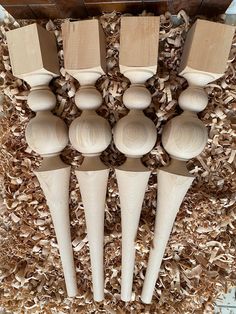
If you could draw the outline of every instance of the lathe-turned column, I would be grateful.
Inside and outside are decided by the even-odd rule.
[[[151,172],[143,165],[140,158],[154,147],[157,136],[156,128],[153,122],[143,114],[143,110],[149,106],[151,102],[151,94],[145,86],[145,82],[156,73],[157,66],[159,31],[159,17],[121,17],[120,45],[120,71],[129,79],[131,83],[130,87],[126,90],[123,96],[124,105],[130,110],[127,116],[120,119],[114,129],[114,141],[116,146],[127,158],[124,164],[115,170],[118,183],[121,209],[122,231],[122,267],[121,290],[121,300],[126,301],[131,301],[135,256],[135,243],[143,200],[149,177]]]
[[[206,145],[208,136],[206,127],[198,118],[197,113],[205,109],[208,102],[208,96],[204,89],[207,84],[223,76],[225,70],[230,49],[234,33],[234,27],[218,23],[201,20],[197,20],[188,33],[183,52],[180,68],[180,75],[184,77],[188,82],[189,86],[186,90],[182,92],[179,98],[179,104],[184,113],[170,120],[164,128],[162,136],[162,142],[165,149],[171,156],[171,161],[169,166],[162,168],[158,170],[158,184],[157,207],[153,245],[151,249],[146,273],[141,298],[144,303],[150,303],[152,298],[166,246],[179,208],[194,178],[188,171],[186,167],[186,161],[200,154]]]
[[[32,149],[43,157],[42,165],[34,172],[38,179],[46,198],[47,204],[50,210],[55,230],[61,258],[68,296],[75,296],[77,292],[76,278],[71,241],[69,213],[69,194],[70,166],[64,163],[60,158],[60,152],[64,149],[68,142],[68,131],[64,122],[58,117],[52,114],[50,110],[54,108],[56,104],[56,98],[47,85],[55,77],[59,75],[59,67],[57,53],[56,41],[54,35],[48,32],[43,28],[35,23],[27,26],[7,32],[7,38],[13,74],[27,82],[31,88],[28,98],[28,104],[31,109],[36,112],[36,116],[30,121],[26,128],[26,138],[27,142]]]
[[[78,180],[84,208],[90,252],[90,257],[92,269],[93,292],[95,301],[102,301],[104,297],[104,266],[103,253],[104,231],[104,220],[105,202],[109,169],[101,161],[99,156],[103,150],[107,148],[111,140],[111,132],[109,124],[106,120],[97,114],[95,110],[102,104],[102,97],[98,90],[94,87],[98,78],[105,73],[105,40],[103,31],[97,19],[89,20],[74,22],[67,22],[62,25],[63,40],[65,61],[65,68],[67,72],[77,79],[81,85],[75,96],[75,102],[78,108],[82,110],[81,116],[74,120],[71,125],[69,131],[69,137],[72,144],[76,149],[83,154],[84,158],[82,165],[76,171],[76,175]]]

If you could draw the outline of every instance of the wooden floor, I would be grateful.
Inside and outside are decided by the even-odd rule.
[[[144,10],[155,13],[157,15],[161,14],[169,10],[173,14],[177,13],[179,10],[184,9],[189,15],[194,16],[200,14],[212,16],[224,13],[227,8],[232,1],[230,0],[124,0],[126,1],[120,0],[2,0],[0,4],[4,6],[7,11],[16,18],[20,19],[55,18],[85,18],[89,16],[98,15],[104,12],[110,12],[114,10],[122,12],[140,13]]]

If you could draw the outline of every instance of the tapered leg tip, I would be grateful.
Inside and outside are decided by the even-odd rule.
[[[75,291],[67,292],[68,297],[73,298],[71,297],[76,297],[78,295],[78,291],[77,290]]]
[[[125,302],[130,302],[131,301],[131,297],[127,296],[122,296],[121,294],[121,300]]]
[[[146,296],[141,295],[141,301],[145,304],[151,304],[152,302],[152,297],[150,298]]]
[[[100,302],[104,301],[104,295],[98,295],[100,296],[96,295],[98,296],[94,295],[94,301],[96,302]]]

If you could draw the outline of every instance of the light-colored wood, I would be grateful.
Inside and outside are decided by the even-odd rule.
[[[47,157],[53,159],[51,162],[53,163],[52,169],[44,169],[40,167],[35,173],[46,198],[48,207],[49,207],[52,218],[60,253],[62,264],[64,271],[65,279],[67,290],[68,296],[75,296],[77,293],[77,286],[75,269],[74,264],[72,247],[71,243],[70,226],[70,221],[68,207],[69,209],[69,192],[68,194],[70,179],[70,175],[71,171],[69,166],[65,164],[57,157]],[[61,168],[57,167],[55,168],[55,164],[58,164],[61,163]],[[54,160],[57,158],[59,160]]]
[[[201,20],[197,20],[189,32],[186,40],[180,68],[180,75],[187,79],[189,86],[186,90],[182,92],[179,98],[179,105],[185,111],[179,116],[174,118],[166,124],[163,130],[162,137],[162,142],[165,149],[172,158],[170,165],[159,170],[158,173],[158,184],[157,207],[156,220],[154,233],[153,248],[151,249],[146,273],[141,298],[144,303],[151,303],[153,293],[166,246],[179,208],[194,178],[189,173],[185,165],[186,161],[200,154],[204,148],[207,142],[207,130],[203,123],[198,119],[197,113],[203,110],[207,105],[208,101],[208,97],[204,89],[205,85],[222,76],[225,70],[234,32],[234,27],[217,23]]]
[[[25,134],[27,142],[32,149],[43,157],[42,165],[35,172],[45,196],[51,215],[58,243],[64,274],[68,296],[72,297],[77,295],[77,291],[76,274],[74,265],[70,231],[69,208],[69,189],[70,167],[62,162],[59,156],[60,153],[68,143],[68,134],[66,125],[60,118],[55,116],[50,111],[56,106],[56,97],[50,90],[48,85],[52,78],[59,75],[59,68],[55,36],[36,24],[32,24],[7,33],[8,44],[13,73],[31,85],[31,90],[28,97],[28,104],[31,109],[36,112],[36,116],[30,121],[26,128]]]
[[[230,49],[235,30],[235,27],[224,24],[209,21],[198,19],[191,28],[187,36],[181,61],[180,70],[180,75],[185,76],[183,75],[189,72],[203,72],[204,75],[208,74],[212,77],[212,81],[218,78],[224,74],[226,63],[228,59]]]
[[[159,17],[121,17],[120,63],[120,70],[131,81],[131,85],[125,92],[123,96],[124,105],[130,110],[127,116],[123,117],[116,125],[113,131],[114,141],[116,146],[122,153],[126,155],[127,159],[123,165],[116,169],[120,200],[122,225],[122,267],[121,290],[121,300],[130,302],[132,293],[133,274],[135,259],[135,241],[145,192],[150,174],[150,172],[141,162],[140,158],[151,150],[155,144],[157,135],[156,129],[154,123],[144,115],[142,110],[148,107],[151,102],[151,94],[145,87],[145,81],[155,74],[157,68],[159,21]]]
[[[76,75],[76,79],[83,83],[83,75],[87,77],[86,73],[88,73],[88,80],[91,80],[93,72],[95,79],[94,84],[98,78],[106,72],[106,59],[105,36],[101,26],[97,19],[92,19],[83,21],[71,22],[67,21],[62,24],[62,31],[64,54],[64,62],[66,71],[73,76]]]
[[[184,111],[181,115],[176,117],[169,121],[163,130],[162,137],[162,143],[166,150],[172,158],[183,160],[188,160],[200,154],[204,148],[206,144],[208,136],[206,127],[205,126],[195,113],[190,111]]]
[[[105,44],[104,35],[98,20],[97,19],[74,22],[67,22],[62,25],[63,43],[64,48],[65,66],[66,71],[77,79],[81,85],[75,96],[75,102],[78,108],[83,110],[81,116],[74,120],[71,125],[69,131],[69,137],[73,147],[85,156],[81,166],[76,170],[76,174],[80,188],[82,200],[84,205],[86,224],[90,250],[90,257],[92,269],[93,294],[95,301],[103,301],[104,295],[103,246],[105,201],[109,169],[102,163],[99,156],[103,150],[107,148],[111,141],[111,130],[108,122],[103,118],[97,114],[95,110],[102,104],[102,97],[94,85],[99,77],[104,74],[106,61],[105,58]]]
[[[64,122],[60,118],[55,116],[49,111],[39,111],[36,115],[28,124],[26,128],[25,133],[29,146],[40,155],[47,155],[60,153],[64,149],[68,142],[67,128]]]
[[[28,76],[33,73],[43,70],[43,73],[49,72],[53,76],[59,75],[59,64],[57,56],[57,48],[55,38],[53,34],[48,32],[38,24],[34,23],[23,27],[12,30],[6,33],[8,46],[12,69],[13,74],[17,77],[24,79],[24,75]]]
[[[124,301],[130,301],[132,289],[133,277],[133,272],[135,260],[135,242],[139,223],[143,200],[149,177],[151,172],[141,164],[140,159],[128,158],[128,162],[125,164],[129,164],[128,170],[123,170],[127,165],[115,170],[119,189],[121,211],[122,233],[122,267],[121,290],[121,299]],[[133,167],[133,171],[129,171],[131,168],[131,162]]]
[[[69,134],[70,140],[74,148],[79,151],[84,155],[95,154],[101,154],[101,152],[107,148],[110,143],[111,139],[111,132],[109,124],[105,119],[100,116],[93,110],[84,110],[80,117],[76,118],[72,123],[69,130]]]
[[[76,175],[79,183],[80,191],[85,211],[86,225],[88,237],[92,272],[93,291],[94,295],[94,300],[98,301],[102,301],[104,297],[104,277],[103,273],[104,261],[104,254],[103,250],[104,240],[104,211],[108,177],[109,173],[109,169],[99,170],[85,171],[78,169],[80,170],[76,170]]]
[[[153,73],[156,73],[157,67],[158,48],[159,40],[159,26],[160,18],[155,16],[141,16],[137,17],[133,16],[127,17],[121,17],[120,44],[120,57],[119,61],[121,73],[128,77],[124,72],[130,68],[137,68],[146,70],[150,69]]]
[[[158,278],[159,271],[164,254],[167,243],[178,211],[184,197],[187,191],[191,185],[195,177],[179,175],[168,172],[168,170],[158,170],[158,183],[157,212],[156,216],[155,227],[155,232],[151,250],[150,253],[148,263],[148,267],[145,275],[145,279],[141,298],[143,302],[148,304],[152,302],[151,301],[157,278]]]
[[[113,133],[114,139],[115,144],[118,149],[127,156],[137,157],[141,157],[150,151],[153,147],[156,141],[156,130],[155,126],[151,120],[145,116],[143,112],[140,110],[131,109],[127,116],[123,117],[117,124],[114,129]]]

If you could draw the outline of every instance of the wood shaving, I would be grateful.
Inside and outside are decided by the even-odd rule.
[[[223,77],[206,88],[209,98],[209,105],[199,116],[210,132],[206,147],[200,156],[187,162],[189,169],[196,177],[192,187],[188,192],[179,212],[167,247],[157,283],[152,305],[141,304],[140,295],[153,235],[156,204],[156,193],[157,187],[156,168],[169,164],[169,157],[161,146],[161,132],[166,122],[181,112],[177,101],[180,94],[187,86],[186,81],[177,74],[186,33],[192,23],[183,10],[178,14],[182,21],[178,26],[173,26],[170,13],[161,16],[159,65],[157,74],[146,83],[153,97],[152,105],[145,110],[145,114],[154,122],[157,128],[158,136],[155,148],[143,158],[143,162],[152,172],[145,197],[136,243],[137,250],[135,263],[132,302],[125,303],[120,300],[121,253],[121,229],[119,195],[113,167],[118,166],[124,161],[124,157],[112,143],[102,155],[103,162],[112,168],[109,179],[105,217],[105,301],[100,303],[94,303],[92,294],[91,271],[83,207],[74,171],[82,162],[82,156],[69,145],[62,151],[62,157],[65,162],[72,165],[70,200],[71,230],[79,293],[75,299],[67,298],[60,259],[51,218],[38,182],[32,170],[39,166],[41,158],[28,147],[24,135],[26,125],[34,115],[27,105],[28,84],[12,75],[5,34],[7,30],[32,23],[26,20],[17,22],[9,16],[0,27],[0,91],[5,96],[1,108],[0,139],[1,143],[0,158],[1,210],[0,232],[1,240],[0,263],[0,306],[8,313],[145,313],[213,313],[215,298],[236,283],[235,237],[236,201],[235,159],[236,101],[236,38],[234,39],[226,73]],[[97,112],[107,119],[113,127],[118,120],[128,112],[122,103],[122,95],[129,85],[129,81],[120,74],[118,65],[119,49],[119,31],[121,14],[114,12],[100,16],[100,20],[106,35],[108,72],[98,81],[97,86],[104,98],[103,104]],[[54,32],[58,43],[58,56],[60,60],[60,76],[50,84],[57,97],[57,105],[53,113],[59,116],[69,125],[80,114],[74,103],[74,95],[79,85],[63,68],[63,56],[61,30],[61,20],[54,21],[38,21],[49,31]]]

